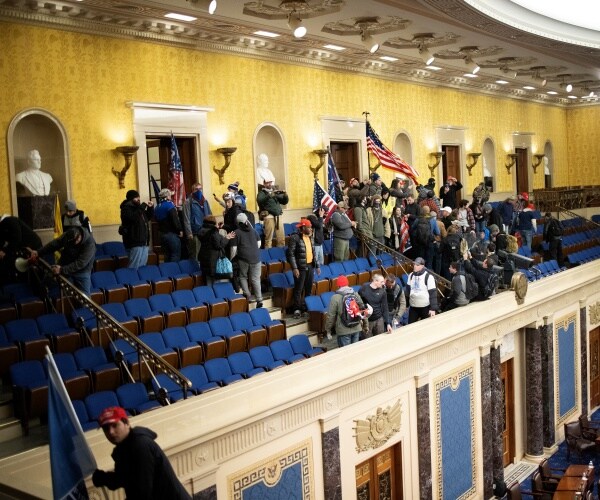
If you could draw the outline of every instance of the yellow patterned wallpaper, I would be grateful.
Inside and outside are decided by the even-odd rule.
[[[361,117],[361,111],[370,110],[372,123],[383,141],[390,146],[398,130],[405,129],[412,138],[416,165],[424,182],[430,174],[425,164],[436,126],[444,124],[466,127],[467,141],[476,152],[488,137],[493,139],[497,153],[498,190],[511,190],[511,178],[504,169],[505,149],[514,130],[534,132],[538,152],[546,141],[552,141],[557,170],[555,185],[600,183],[600,176],[585,151],[591,148],[597,161],[599,145],[590,135],[598,109],[569,111],[558,108],[388,81],[369,77],[170,47],[157,44],[80,34],[16,24],[0,24],[0,37],[3,55],[0,59],[0,87],[9,90],[0,101],[0,146],[5,153],[0,159],[0,213],[10,211],[10,192],[6,146],[6,131],[11,120],[18,112],[31,107],[44,108],[59,118],[67,130],[71,153],[72,195],[97,225],[118,222],[118,207],[124,196],[111,172],[111,166],[121,166],[122,161],[113,150],[116,146],[133,142],[132,115],[125,101],[161,102],[215,107],[208,117],[209,142],[213,131],[225,136],[225,142],[238,148],[225,179],[226,183],[246,178],[253,167],[252,138],[258,124],[267,121],[274,123],[281,129],[286,141],[289,174],[290,208],[311,206],[312,200],[312,177],[307,166],[316,164],[316,157],[311,154],[310,137],[321,137],[320,115]],[[210,144],[210,165],[223,162],[213,150],[223,144]],[[135,175],[128,174],[126,189],[138,187]],[[533,185],[543,185],[543,169],[539,169]],[[217,178],[213,173],[212,186],[220,190]],[[480,180],[474,176],[469,181],[474,184]],[[393,176],[386,172],[383,179],[388,180]]]

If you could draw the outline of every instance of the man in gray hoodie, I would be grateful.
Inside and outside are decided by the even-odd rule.
[[[342,275],[337,278],[338,291],[331,297],[329,305],[325,327],[327,338],[331,340],[331,334],[334,327],[337,335],[337,341],[339,348],[347,345],[358,342],[362,326],[361,321],[358,321],[355,327],[349,327],[344,324],[342,320],[343,309],[345,306],[344,301],[344,297],[349,294],[353,294],[360,311],[365,311],[365,305],[361,298],[350,286],[346,276]]]

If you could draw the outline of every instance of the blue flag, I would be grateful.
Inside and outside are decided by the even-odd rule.
[[[339,186],[339,176],[332,157],[331,151],[329,151],[328,158],[328,190],[329,194],[334,201],[338,201],[336,193],[336,186],[340,187]]]
[[[61,500],[66,498],[78,500],[89,498],[85,484],[85,477],[92,474],[97,467],[94,457],[87,443],[82,429],[50,350],[46,348],[47,354],[49,383],[48,384],[48,419],[50,459],[53,495],[54,500]]]
[[[313,202],[313,212],[320,206],[327,207],[324,215],[324,220],[327,222],[333,213],[338,204],[335,201],[321,186],[317,180],[314,181]]]
[[[152,175],[150,176],[151,182],[155,196],[155,197],[158,203],[159,197],[160,189],[157,182],[153,176]]]

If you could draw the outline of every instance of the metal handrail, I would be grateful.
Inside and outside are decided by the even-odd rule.
[[[595,226],[600,227],[600,224],[599,224],[592,220],[575,213],[563,207],[559,206],[557,206],[557,208],[559,212],[563,212],[569,215],[574,218],[580,218],[584,220],[588,223],[595,225]]]
[[[139,376],[141,376],[141,361],[151,366],[156,371],[160,371],[164,373],[182,388],[184,394],[184,398],[187,398],[187,389],[192,386],[191,381],[175,368],[165,361],[154,351],[125,328],[113,317],[105,311],[62,275],[53,275],[51,265],[42,259],[37,259],[33,265],[43,268],[46,272],[51,273],[53,277],[60,287],[61,293],[69,299],[74,301],[83,307],[87,308],[93,312],[97,321],[99,332],[102,324],[104,328],[108,327],[111,333],[119,338],[124,340],[136,350],[140,364]]]
[[[354,229],[355,236],[360,240],[359,244],[363,244],[374,257],[377,265],[386,276],[387,274],[382,262],[372,250],[372,246],[383,252],[390,254],[401,268],[404,274],[408,274],[404,266],[407,264],[413,266],[415,261],[413,261],[401,253],[364,234],[361,230]],[[451,282],[429,269],[427,271],[434,277],[438,291],[444,297],[444,290],[451,290]]]

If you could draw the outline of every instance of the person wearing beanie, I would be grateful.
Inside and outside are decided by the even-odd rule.
[[[78,210],[75,200],[68,200],[65,204],[65,213],[61,216],[62,221],[63,231],[64,232],[73,227],[82,227],[87,230],[91,233],[92,229],[89,219],[82,210]]]
[[[156,499],[191,500],[191,497],[179,480],[173,469],[167,456],[156,442],[157,434],[148,428],[142,427],[131,427],[125,409],[118,407],[110,407],[103,410],[98,418],[98,422],[109,442],[115,446],[111,455],[115,463],[114,470],[109,472],[98,469],[93,473],[92,480],[94,486],[100,487],[104,486],[113,491],[123,487],[127,499],[143,499],[152,500]]]
[[[311,222],[313,230],[313,241],[316,261],[320,266],[324,265],[324,254],[323,250],[324,234],[324,215],[328,212],[328,208],[324,205],[320,205],[313,213],[307,216],[307,219]]]
[[[248,302],[251,302],[250,284],[254,293],[257,308],[261,308],[263,299],[261,287],[261,269],[260,250],[261,239],[254,227],[250,222],[246,214],[242,212],[237,215],[236,219],[237,227],[234,232],[235,236],[231,243],[232,247],[231,251],[232,259],[237,263],[239,270],[239,278],[242,291]]]
[[[195,182],[192,186],[192,191],[183,204],[183,227],[187,244],[188,256],[197,262],[201,244],[199,238],[199,233],[202,226],[204,218],[212,213],[208,202],[203,195],[202,184]]]
[[[124,245],[128,253],[129,261],[128,267],[136,269],[141,266],[146,265],[148,257],[149,247],[150,233],[148,224],[154,213],[154,204],[151,200],[146,203],[142,203],[140,199],[140,194],[135,190],[129,190],[126,194],[126,199],[120,204],[121,225],[118,233],[122,235]]]
[[[337,284],[338,288],[336,292],[330,299],[325,326],[324,328],[328,339],[332,339],[332,334],[334,330],[337,336],[337,343],[340,348],[358,342],[360,338],[361,326],[361,321],[357,322],[356,326],[352,327],[346,326],[342,321],[342,313],[347,304],[354,304],[364,317],[366,315],[365,311],[366,307],[362,299],[349,285],[349,281],[345,275],[340,275],[337,279]]]
[[[183,233],[177,209],[171,199],[171,191],[168,189],[162,189],[159,194],[159,203],[155,210],[154,217],[158,223],[158,227],[160,234],[161,249],[164,257],[164,262],[178,262],[181,258],[181,239]]]

